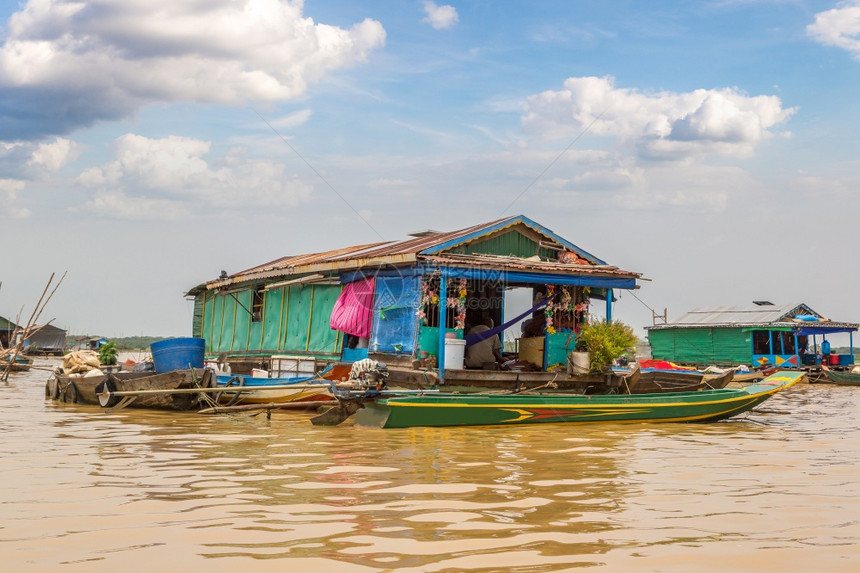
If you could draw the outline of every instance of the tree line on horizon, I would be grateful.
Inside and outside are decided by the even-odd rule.
[[[118,351],[137,351],[148,350],[152,343],[167,339],[168,337],[136,336],[120,337],[116,338],[102,337],[106,340],[114,342]],[[79,335],[68,335],[66,338],[66,346],[70,349],[77,349],[78,339],[85,338],[92,338],[91,336]]]

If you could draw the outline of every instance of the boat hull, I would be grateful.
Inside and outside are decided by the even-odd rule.
[[[230,376],[218,375],[217,380],[217,387],[224,387],[224,392],[215,396],[215,400],[222,404],[241,405],[298,402],[303,401],[314,402],[335,400],[328,383],[317,376],[282,378],[256,378],[245,375]],[[267,390],[265,386],[286,386],[296,384],[297,388],[282,388]],[[319,381],[319,388],[306,388],[315,380]],[[240,388],[252,389],[255,391],[242,393]]]
[[[824,371],[830,383],[839,385],[860,386],[860,373],[836,371],[825,369]]]
[[[99,394],[105,384],[109,384],[112,391],[125,391],[172,390],[190,388],[200,384],[205,385],[206,370],[177,370],[158,374],[151,372],[125,372],[101,374],[96,376],[56,375],[49,379],[46,386],[46,397],[62,402],[101,405]],[[127,406],[137,408],[180,410],[190,410],[199,407],[200,396],[196,394],[173,394],[165,392],[160,394],[138,396],[128,401]]]
[[[569,395],[547,394],[528,395],[494,394],[439,394],[423,396],[383,398],[367,403],[356,414],[356,424],[385,428],[401,428],[419,426],[504,425],[550,423],[617,422],[706,422],[722,420],[750,410],[766,400],[775,393],[794,384],[802,377],[803,373],[781,372],[766,379],[759,384],[740,389],[725,389],[675,393],[631,395]]]

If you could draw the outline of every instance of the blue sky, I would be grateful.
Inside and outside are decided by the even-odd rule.
[[[676,317],[697,306],[739,305],[763,298],[778,303],[804,302],[832,319],[860,322],[860,268],[854,262],[860,206],[860,107],[856,104],[860,71],[860,2],[789,1],[637,2],[497,2],[208,0],[38,1],[0,3],[0,236],[6,246],[0,290],[0,316],[28,316],[51,273],[69,272],[43,317],[74,332],[109,336],[190,334],[192,306],[182,294],[202,282],[283,256],[379,240],[398,240],[419,229],[452,230],[514,214],[526,215],[610,263],[648,277],[634,296],[623,291],[614,315],[638,329],[651,323],[651,308]]]

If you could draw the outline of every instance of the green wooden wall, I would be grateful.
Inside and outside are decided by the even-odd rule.
[[[542,258],[557,259],[557,253],[551,249],[539,248],[538,243],[512,228],[506,232],[481,240],[453,248],[446,252],[461,254],[491,254],[507,256],[514,256],[526,258],[539,254]]]
[[[652,358],[682,363],[705,365],[712,364],[741,364],[752,365],[751,342],[751,333],[739,328],[686,328],[682,329],[671,329],[649,330],[648,335]]]
[[[253,295],[252,288],[228,294],[205,292],[195,298],[194,335],[206,339],[206,354],[215,355],[222,353],[275,354],[306,354],[321,358],[337,358],[341,353],[343,340],[340,333],[330,328],[329,321],[333,307],[342,289],[341,285],[295,285],[264,292],[263,313],[260,321],[252,321],[250,312]]]

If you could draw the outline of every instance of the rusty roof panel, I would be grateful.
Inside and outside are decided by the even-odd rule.
[[[444,246],[446,250],[459,239],[471,241],[483,238],[482,231],[495,233],[521,223],[531,228],[523,216],[513,216],[454,231],[428,234],[399,241],[381,242],[351,246],[322,252],[283,257],[228,276],[209,281],[192,289],[188,294],[238,283],[263,280],[316,272],[328,272],[333,273],[356,269],[366,266],[409,264],[419,259],[437,263],[482,265],[503,269],[517,269],[630,278],[639,278],[642,274],[623,270],[604,264],[576,264],[526,259],[493,255],[469,255],[438,252],[432,255],[422,255],[420,253]]]
[[[567,263],[493,255],[472,255],[447,254],[443,255],[428,255],[419,257],[425,261],[439,264],[480,266],[508,270],[520,270],[571,274],[625,278],[641,278],[641,273],[623,270],[611,265],[588,265]]]

